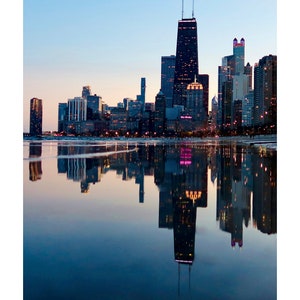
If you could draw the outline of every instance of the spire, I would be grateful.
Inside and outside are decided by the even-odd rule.
[[[192,14],[192,18],[194,18],[194,0],[193,1]]]
[[[184,13],[184,0],[182,0],[182,19],[183,21]]]

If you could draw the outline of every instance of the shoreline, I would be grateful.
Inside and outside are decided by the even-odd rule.
[[[31,137],[23,136],[23,142],[48,141],[65,141],[69,142],[73,141],[80,142],[108,142],[106,141],[121,143],[137,143],[170,144],[174,143],[203,144],[222,144],[235,143],[240,144],[247,145],[251,147],[261,147],[274,150],[277,150],[277,134],[272,134],[268,135],[258,135],[253,137],[247,136],[234,136],[212,137],[199,138],[195,137],[182,138],[174,137],[165,137],[161,138],[155,137],[87,137],[79,136],[81,137],[69,136],[51,136]]]

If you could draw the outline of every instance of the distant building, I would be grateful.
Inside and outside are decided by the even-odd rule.
[[[193,121],[195,127],[199,129],[206,125],[207,117],[206,119],[207,114],[206,109],[204,106],[203,99],[203,88],[202,84],[198,83],[196,80],[196,75],[195,78],[194,82],[189,84],[187,87],[187,92],[186,113],[192,117],[192,123]]]
[[[249,92],[249,76],[248,76],[244,74],[233,75],[233,84],[232,89],[233,87],[232,96],[232,112],[231,127],[234,128],[244,125],[242,122],[242,115],[243,105],[245,97]]]
[[[43,111],[42,100],[37,98],[32,98],[30,101],[30,134],[31,136],[35,136],[42,135],[42,127]]]
[[[235,75],[244,74],[245,58],[245,41],[243,37],[240,41],[240,42],[235,38],[234,37],[233,44],[233,54],[235,57]]]
[[[154,129],[156,133],[157,136],[159,136],[165,133],[166,126],[165,122],[166,118],[166,101],[165,96],[162,92],[161,89],[160,91],[157,95],[155,101],[155,108]]]
[[[208,119],[209,97],[209,75],[207,74],[199,74],[197,77],[197,81],[202,85],[203,89],[203,106],[205,117],[204,117],[203,121],[207,123]]]
[[[86,121],[87,117],[87,100],[81,97],[76,97],[72,99],[69,99],[68,102],[68,121],[74,121],[79,122]]]
[[[172,107],[173,99],[173,92],[174,78],[175,66],[176,58],[175,54],[170,56],[162,56],[161,59],[161,90],[164,94],[166,98],[166,106],[167,108]]]
[[[252,90],[252,86],[254,85],[252,85],[253,77],[253,69],[251,65],[248,63],[250,62],[248,62],[244,69],[244,75],[245,73],[248,77],[248,80],[249,90]]]
[[[137,100],[129,100],[127,103],[128,118],[129,117],[141,117],[142,106],[142,102],[141,102]]]
[[[66,131],[65,130],[65,124],[68,119],[68,104],[66,103],[59,103],[58,108],[58,132]]]
[[[146,78],[142,77],[144,78],[141,78],[141,85],[140,87],[141,91],[140,95],[137,95],[137,99],[136,99],[139,103],[140,101],[140,108],[141,106],[140,112],[143,113],[145,109],[145,105],[146,89]]]
[[[243,107],[242,108],[243,115],[242,116],[242,122],[243,126],[249,126],[247,127],[253,126],[253,120],[254,96],[254,92],[255,91],[251,90],[249,92],[245,97],[242,104]]]
[[[84,86],[82,90],[82,98],[87,99],[87,96],[91,95],[91,90],[90,86]]]
[[[140,100],[142,104],[142,112],[143,112],[145,108],[146,94],[146,78],[142,77],[144,78],[141,78],[141,95]]]
[[[119,108],[115,107],[111,109],[110,114],[110,121],[109,128],[110,130],[121,131],[127,131],[127,111],[123,108]]]
[[[212,129],[215,129],[217,126],[218,108],[218,100],[216,96],[214,96],[211,101],[211,117],[210,124]]]
[[[219,66],[218,71],[218,112],[217,123],[220,129],[232,129],[241,126],[248,126],[250,117],[249,112],[249,101],[244,102],[246,96],[252,88],[252,67],[248,62],[245,67],[245,39],[243,38],[239,41],[234,37],[233,44],[233,55],[226,56],[222,58],[222,66]],[[248,121],[244,121],[246,117]],[[244,111],[245,108],[247,112]]]
[[[89,95],[86,97],[87,101],[87,120],[97,120],[100,118],[101,102],[102,98],[100,97],[95,94],[93,95]]]

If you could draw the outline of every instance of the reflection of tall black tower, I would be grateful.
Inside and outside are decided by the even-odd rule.
[[[157,159],[155,175],[155,182],[158,186],[160,192],[159,197],[159,228],[166,228],[173,229],[174,239],[174,258],[180,264],[185,264],[192,265],[194,259],[196,222],[196,215],[197,207],[207,207],[207,149],[195,148],[188,145],[182,145],[177,148],[165,148],[164,152],[157,150]]]
[[[177,46],[176,53],[176,58],[174,79],[173,100],[173,105],[186,105],[186,86],[194,81],[195,76],[198,76],[198,57],[197,34],[197,23],[195,18],[190,19],[183,19],[178,22]]]
[[[41,160],[37,161],[30,161],[29,164],[29,179],[32,181],[36,181],[41,179],[42,171],[42,165]],[[40,142],[38,143],[33,142],[29,144],[29,157],[32,158],[37,158],[41,156],[42,152],[42,145]]]
[[[180,263],[187,264],[192,264],[194,259],[195,234],[196,224],[196,207],[190,199],[178,195],[173,198],[173,222],[174,244],[174,250],[175,260]]]

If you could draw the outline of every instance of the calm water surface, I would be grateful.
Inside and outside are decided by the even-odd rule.
[[[232,142],[222,143],[214,141],[197,143],[186,141],[171,143],[155,141],[142,142],[62,140],[58,141],[45,140],[41,141],[24,141],[24,299],[219,299],[276,299],[276,242],[276,208],[277,204],[276,181],[276,151]]]

